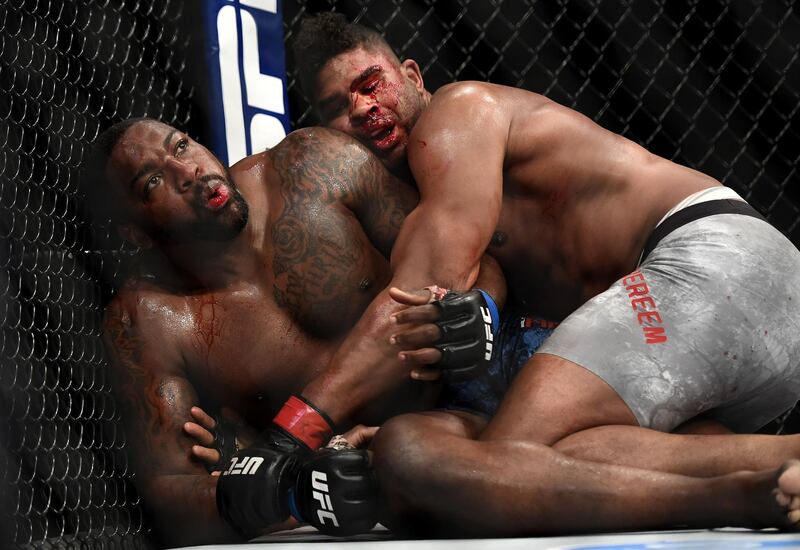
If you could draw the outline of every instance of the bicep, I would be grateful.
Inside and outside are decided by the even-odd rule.
[[[457,288],[473,285],[480,260],[497,225],[502,204],[503,170],[507,131],[505,120],[497,120],[478,129],[452,120],[460,120],[450,107],[426,112],[415,128],[409,143],[409,164],[420,192],[420,203],[404,225],[391,259],[397,283],[405,285],[408,279],[417,279],[414,283],[451,285]],[[413,276],[414,270],[422,275]]]
[[[176,474],[206,473],[201,465],[190,460],[191,441],[183,434],[182,425],[189,420],[189,408],[198,403],[197,392],[168,352],[158,353],[167,347],[148,340],[140,331],[116,311],[106,317],[104,336],[108,355],[112,389],[126,429],[129,455],[141,476],[146,479],[157,475]]]
[[[361,144],[346,137],[345,145],[338,150],[337,157],[345,159],[351,170],[343,180],[341,186],[342,192],[337,195],[342,204],[350,208],[358,220],[366,236],[371,243],[384,257],[388,259],[405,218],[418,205],[419,195],[414,188],[391,173],[377,157]],[[335,170],[341,175],[343,170]]]

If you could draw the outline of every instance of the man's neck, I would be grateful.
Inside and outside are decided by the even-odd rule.
[[[188,290],[225,288],[239,282],[252,280],[260,263],[256,260],[261,256],[254,249],[252,239],[247,229],[229,242],[205,242],[188,245],[171,245],[143,254],[143,270],[158,282]]]
[[[257,243],[263,242],[268,209],[263,185],[260,179],[255,180],[248,176],[248,169],[255,163],[263,163],[263,155],[253,155],[244,159],[232,167],[229,172],[249,204],[249,218],[246,225],[240,233],[231,240],[222,242],[206,241],[186,245],[170,246],[163,249],[163,253],[182,283],[187,288],[217,289],[229,287],[237,283],[252,281],[258,277],[258,271],[264,264],[262,260],[263,251]]]

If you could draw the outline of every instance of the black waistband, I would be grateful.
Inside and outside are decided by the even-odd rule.
[[[695,220],[718,214],[739,214],[758,218],[766,221],[764,217],[746,202],[734,199],[719,199],[699,203],[686,207],[671,215],[660,224],[651,234],[646,243],[641,256],[641,262],[646,258],[663,238],[676,229]]]

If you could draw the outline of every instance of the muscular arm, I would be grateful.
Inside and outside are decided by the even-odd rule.
[[[241,540],[218,516],[215,501],[216,478],[209,475],[201,465],[190,459],[191,441],[182,434],[183,423],[190,420],[189,408],[198,402],[196,393],[183,371],[181,358],[174,341],[170,341],[168,330],[163,330],[164,324],[150,317],[146,308],[129,291],[123,290],[107,308],[104,324],[104,338],[109,357],[112,385],[127,433],[127,451],[134,468],[136,485],[151,514],[162,545],[182,545]]]
[[[480,260],[496,227],[502,202],[502,181],[503,163],[510,123],[491,97],[477,84],[443,90],[444,95],[435,100],[419,120],[409,142],[409,161],[420,192],[420,201],[416,209],[406,218],[392,252],[392,285],[408,290],[434,284],[460,290],[471,288],[479,273]],[[376,296],[336,354],[329,369],[306,388],[302,393],[336,420],[348,417],[362,403],[379,395],[381,384],[387,387],[407,376],[409,366],[393,363],[397,351],[387,341],[393,330],[391,316],[399,307],[385,290]],[[479,132],[473,124],[452,124],[464,120],[482,121]],[[372,367],[379,364],[384,368],[380,373]]]
[[[291,240],[296,258],[299,257],[297,244],[310,242],[314,236],[325,233],[324,221],[319,210],[320,203],[335,207],[345,206],[354,214],[360,226],[355,232],[363,233],[384,258],[389,259],[405,219],[419,203],[419,194],[411,186],[392,175],[366,147],[341,133],[324,129],[316,128],[294,132],[276,151],[274,162],[283,179],[283,195],[286,206],[277,225],[282,228],[292,224],[297,228],[304,228],[307,238]],[[479,286],[489,291],[501,304],[505,297],[505,281],[497,263],[488,255],[480,259]],[[340,250],[339,262],[353,262],[342,252],[343,246]],[[326,271],[336,273],[335,267],[329,264]],[[293,141],[303,146],[295,147]],[[317,254],[313,261],[320,261]],[[306,265],[302,271],[309,271]]]
[[[392,253],[393,285],[402,288],[414,288],[435,284],[458,290],[468,289],[474,284],[479,270],[479,263],[497,224],[502,202],[502,184],[503,164],[510,123],[505,112],[495,104],[495,99],[478,84],[457,84],[439,91],[419,120],[409,140],[408,151],[409,164],[420,191],[420,204],[406,219]],[[469,121],[480,121],[480,127]]]
[[[274,295],[277,303],[289,312],[308,332],[327,337],[339,335],[355,324],[377,289],[387,285],[389,253],[404,219],[417,203],[417,193],[412,187],[392,176],[364,146],[342,133],[324,128],[309,128],[294,132],[269,153],[279,181],[280,206],[272,211],[273,270],[275,275]],[[324,319],[335,319],[334,327],[324,323]]]

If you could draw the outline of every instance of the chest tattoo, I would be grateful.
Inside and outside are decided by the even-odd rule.
[[[347,200],[348,186],[337,183],[337,178],[347,177],[347,167],[338,165],[343,161],[330,155],[319,154],[315,162],[308,162],[309,151],[304,149],[302,163],[294,159],[299,153],[293,147],[285,147],[274,155],[275,166],[281,177],[281,192],[284,207],[272,225],[274,286],[273,297],[278,305],[289,312],[308,330],[322,329],[326,322],[336,320],[336,325],[353,311],[353,293],[370,284],[368,278],[359,276],[366,268],[367,263],[363,239],[358,238],[359,224],[341,205]]]

